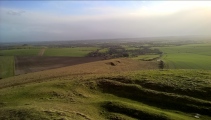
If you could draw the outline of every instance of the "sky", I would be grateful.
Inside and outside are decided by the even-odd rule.
[[[98,39],[135,38],[150,37],[177,36],[211,36],[211,1],[57,1],[53,1],[0,1],[0,41],[3,42],[36,41],[54,41],[75,40]]]

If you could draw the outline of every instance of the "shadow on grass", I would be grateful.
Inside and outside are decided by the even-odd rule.
[[[211,103],[209,102],[197,99],[191,97],[178,95],[170,93],[161,92],[153,90],[145,89],[138,85],[130,84],[123,83],[111,80],[99,80],[98,79],[97,84],[102,91],[106,93],[108,93],[121,97],[127,98],[147,104],[165,109],[177,110],[189,113],[197,113],[204,114],[210,116],[211,116]]]

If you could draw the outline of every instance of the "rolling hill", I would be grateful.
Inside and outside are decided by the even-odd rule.
[[[149,120],[191,120],[198,119],[207,120],[211,119],[211,97],[210,93],[211,87],[211,71],[201,70],[190,70],[186,69],[168,70],[159,70],[157,61],[147,61],[139,62],[138,60],[124,59],[114,59],[83,64],[43,71],[16,76],[3,79],[0,80],[0,119],[14,119],[25,120],[29,119],[36,120],[44,119],[69,120],[102,120],[106,119],[113,120],[134,120],[138,119]]]

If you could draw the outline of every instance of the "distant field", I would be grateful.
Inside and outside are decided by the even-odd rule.
[[[125,48],[125,50],[134,50],[141,49],[136,47],[131,46],[123,45],[121,46]]]
[[[86,56],[89,52],[95,51],[100,48],[94,47],[76,47],[74,48],[46,48],[46,50],[44,52],[43,56],[61,56],[78,57],[82,57]],[[37,56],[42,48],[38,49],[40,48],[26,48],[24,49],[16,49],[6,50],[2,50],[0,51],[0,55],[5,56]]]
[[[103,59],[99,57],[69,57],[59,56],[61,57],[55,56],[17,56],[15,60],[15,75],[25,74],[28,73],[40,71],[57,68],[68,66],[69,66],[86,63],[90,62],[99,61]]]
[[[164,47],[160,47],[159,49],[164,52],[162,59],[165,61],[166,65],[167,68],[174,69],[204,69],[211,70],[211,44],[193,44],[189,45],[178,46]]]
[[[131,58],[133,59],[144,60],[145,61],[154,59],[159,57],[161,55],[155,55],[151,54],[153,55],[140,55],[137,57]]]
[[[14,75],[14,57],[12,56],[0,56],[0,78],[4,78],[9,77]]]
[[[169,54],[173,54],[178,53],[176,54],[183,53],[190,53],[195,54],[206,55],[211,56],[211,44],[191,44],[189,45],[176,46],[166,47],[160,47],[160,51],[161,50],[165,53]]]
[[[31,56],[38,55],[38,54],[40,50],[41,49],[36,49],[32,48],[34,49],[16,49],[6,50],[2,50],[0,51],[0,55],[7,56]]]
[[[108,48],[104,48],[102,49],[101,49],[97,52],[104,53],[108,52]]]
[[[99,48],[95,47],[76,47],[74,48],[47,48],[43,56],[62,56],[77,57],[82,57],[86,56],[89,52],[95,51]]]

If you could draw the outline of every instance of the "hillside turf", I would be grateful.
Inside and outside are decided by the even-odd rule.
[[[132,61],[128,59],[114,59],[110,60],[90,63],[40,72],[26,74],[0,80],[0,119],[32,119],[36,120],[43,119],[49,120],[51,119],[100,120],[108,119],[111,120],[135,120],[139,119],[150,120],[195,120],[199,119],[203,120],[207,120],[211,119],[211,97],[210,93],[211,87],[211,71],[199,70],[153,70],[155,69],[140,71],[141,65],[136,61]],[[112,62],[117,66],[114,66],[107,64]]]

